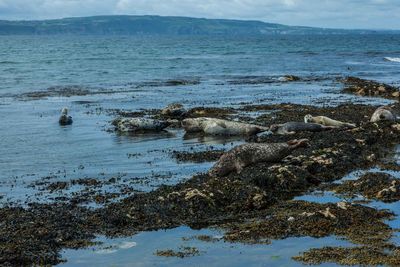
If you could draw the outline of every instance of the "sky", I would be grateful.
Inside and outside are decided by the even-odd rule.
[[[0,20],[21,20],[44,19],[100,15],[149,15],[182,16],[209,18],[223,18],[247,20],[254,20],[291,25],[337,28],[380,29],[400,29],[400,0],[0,0]]]

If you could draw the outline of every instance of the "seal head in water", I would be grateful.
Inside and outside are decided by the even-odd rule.
[[[284,143],[252,143],[240,145],[223,154],[216,164],[209,170],[209,175],[221,177],[233,172],[240,173],[244,167],[262,162],[279,162],[290,154],[295,148],[304,147],[308,145],[308,139],[302,139],[300,140],[294,140]]]
[[[59,124],[63,126],[67,125],[71,125],[73,122],[72,117],[68,115],[68,108],[64,107],[61,112],[61,115],[59,119]]]

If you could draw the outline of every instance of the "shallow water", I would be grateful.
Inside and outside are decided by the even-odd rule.
[[[307,243],[314,247],[319,247],[327,245],[333,245],[352,246],[344,240],[338,240],[333,237],[322,238],[318,239],[308,237],[298,238],[291,238],[284,240],[273,241],[272,245],[249,245],[228,243],[221,241],[210,243],[194,240],[185,241],[181,239],[197,235],[208,235],[216,237],[222,236],[220,232],[213,230],[192,230],[186,227],[180,227],[172,230],[141,233],[131,238],[108,240],[106,238],[106,244],[101,246],[79,251],[68,250],[63,253],[64,258],[71,259],[66,263],[59,266],[86,266],[90,265],[101,266],[187,266],[189,265],[196,266],[303,266],[304,265],[292,261],[291,257],[297,255],[304,250],[304,244]],[[200,255],[194,257],[180,258],[170,257],[172,258],[158,257],[153,254],[158,250],[173,249],[177,249],[181,246],[195,247],[200,251]],[[120,248],[127,244],[131,244],[132,248]],[[337,266],[332,264],[323,264],[322,266]],[[102,237],[98,241],[105,241]],[[113,248],[103,249],[110,246]]]
[[[388,60],[384,57],[399,58],[400,36],[282,36],[242,39],[199,38],[119,37],[8,37],[0,36],[0,120],[3,125],[0,129],[0,204],[14,201],[22,203],[26,200],[46,202],[50,200],[29,185],[46,176],[54,176],[51,181],[68,181],[75,178],[90,177],[107,180],[113,177],[123,177],[127,182],[136,181],[133,188],[147,192],[163,184],[174,184],[189,178],[194,174],[208,170],[212,163],[179,163],[169,155],[172,150],[203,150],[211,147],[228,149],[244,140],[186,137],[181,130],[169,130],[165,133],[153,135],[123,136],[107,132],[113,117],[106,109],[121,109],[134,110],[161,108],[172,102],[182,102],[186,107],[205,106],[239,107],[244,104],[267,104],[287,102],[302,104],[335,105],[348,101],[376,104],[385,104],[391,101],[355,97],[339,94],[341,85],[335,78],[339,76],[352,75],[400,85],[400,63]],[[122,240],[104,240],[106,244],[125,241],[136,242],[137,246],[103,255],[91,250],[66,251],[64,255],[69,261],[65,266],[78,266],[181,265],[206,263],[212,266],[258,265],[262,262],[269,266],[292,266],[296,264],[289,258],[308,248],[343,242],[332,237],[323,239],[292,239],[277,241],[268,246],[251,246],[219,242],[215,244],[195,242],[195,246],[206,252],[200,256],[181,260],[153,256],[156,249],[175,248],[184,243],[179,237],[203,233],[215,233],[210,230],[195,231],[182,227],[173,230],[144,233]],[[52,86],[65,86],[76,85],[90,92],[86,95],[66,97],[56,96],[34,99],[21,95],[28,92],[43,91]],[[72,126],[60,127],[58,121],[60,108],[68,106],[75,121]],[[314,80],[286,83],[279,82],[279,77],[289,73]],[[171,79],[199,80],[198,85],[167,86],[164,82]],[[320,198],[324,201],[337,201],[336,197],[325,195]],[[248,116],[262,115],[258,114],[242,114]]]

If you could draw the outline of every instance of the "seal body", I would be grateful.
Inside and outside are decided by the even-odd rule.
[[[371,122],[386,121],[396,121],[396,116],[395,116],[390,108],[383,107],[379,107],[373,114],[370,120]]]
[[[354,128],[357,126],[354,124],[348,123],[335,120],[325,116],[313,116],[309,114],[306,114],[304,118],[305,123],[315,123],[320,124],[326,126],[330,126],[346,128]]]
[[[61,115],[59,119],[59,124],[63,126],[70,125],[73,123],[72,117],[68,115],[68,110],[67,108],[63,108],[61,112]]]
[[[165,128],[169,126],[169,123],[164,121],[157,120],[145,118],[125,118],[121,119],[116,119],[113,123],[116,127],[117,130],[123,132],[144,132],[151,131],[155,132],[164,130]]]
[[[238,135],[254,135],[261,132],[269,130],[268,128],[262,126],[244,123],[231,121],[221,119],[211,118],[207,118],[204,117],[200,118],[195,118],[185,119],[181,122],[186,132],[202,132],[206,134],[213,135],[225,135],[229,136]]]
[[[270,128],[270,131],[277,134],[283,134],[281,135],[289,134],[293,134],[297,132],[301,132],[305,131],[312,132],[318,132],[326,130],[328,130],[336,128],[337,127],[331,126],[326,126],[319,124],[314,123],[296,122],[286,122],[288,123],[272,125]]]
[[[183,117],[186,113],[187,112],[183,105],[178,103],[173,103],[162,109],[161,114],[165,116],[175,118],[179,118]]]
[[[306,146],[308,143],[308,139],[302,139],[300,140],[293,140],[286,143],[251,143],[240,145],[223,154],[216,164],[210,169],[209,174],[212,176],[224,176],[232,172],[240,173],[244,167],[257,163],[264,162],[278,162],[290,154],[292,150],[302,146]]]

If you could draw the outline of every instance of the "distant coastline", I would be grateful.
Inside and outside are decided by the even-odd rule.
[[[400,34],[400,31],[388,30],[353,30],[320,28],[297,26],[290,26],[279,24],[269,23],[258,21],[231,20],[223,19],[210,19],[183,17],[143,16],[95,16],[91,17],[82,17],[47,20],[34,20],[30,21],[24,20],[18,21],[0,20],[0,35],[71,35],[75,34],[82,35],[169,35],[174,36],[187,35],[191,36],[196,35],[225,36],[256,35],[254,36],[296,34],[303,35],[310,34]]]

